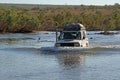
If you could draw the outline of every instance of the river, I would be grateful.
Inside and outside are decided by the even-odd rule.
[[[53,47],[55,42],[55,32],[48,32],[28,33],[19,33],[11,34],[13,33],[0,34],[0,80],[120,80],[120,63],[119,65],[120,59],[120,34],[110,35],[102,35],[96,34],[94,33],[99,33],[99,31],[91,31],[87,32],[90,44],[92,48],[84,50],[76,51],[48,51],[44,51],[40,50],[42,46],[43,47]],[[93,37],[92,38],[92,39],[89,38]]]

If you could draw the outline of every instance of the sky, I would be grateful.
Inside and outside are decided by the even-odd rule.
[[[89,5],[107,5],[105,4],[110,5],[114,5],[115,3],[119,3],[120,5],[120,0],[0,0],[0,3],[12,3],[25,4],[47,4],[60,5],[82,5],[80,4]]]

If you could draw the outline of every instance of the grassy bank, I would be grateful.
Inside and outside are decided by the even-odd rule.
[[[61,28],[65,25],[72,22],[77,22],[81,23],[85,26],[87,30],[120,30],[120,5],[118,4],[113,5],[97,6],[89,5],[91,6],[83,5],[77,6],[71,5],[73,6],[57,5],[25,5],[21,7],[19,3],[19,5],[15,4],[0,4],[0,32],[24,32],[41,31],[54,31],[57,27]],[[7,7],[8,6],[10,7]]]

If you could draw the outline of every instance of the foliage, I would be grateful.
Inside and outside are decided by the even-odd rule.
[[[105,30],[103,31],[112,30],[120,30],[120,5],[116,3],[115,5],[96,6],[90,5],[92,6],[87,6],[83,5],[79,6],[66,6],[60,7],[60,6],[56,8],[47,8],[41,9],[36,7],[32,9],[24,10],[26,9],[15,9],[17,8],[9,9],[8,8],[6,9],[4,8],[3,10],[1,7],[0,12],[0,32],[30,32],[34,30],[55,30],[57,27],[62,28],[63,28],[63,26],[69,23],[82,23],[87,29],[88,30]]]

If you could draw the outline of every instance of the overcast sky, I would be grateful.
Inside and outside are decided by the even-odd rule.
[[[20,3],[27,4],[51,4],[64,5],[82,5],[80,4],[89,5],[103,5],[107,4],[108,5],[112,5],[116,3],[119,3],[120,5],[120,0],[0,0],[0,3],[17,3],[22,4]]]

